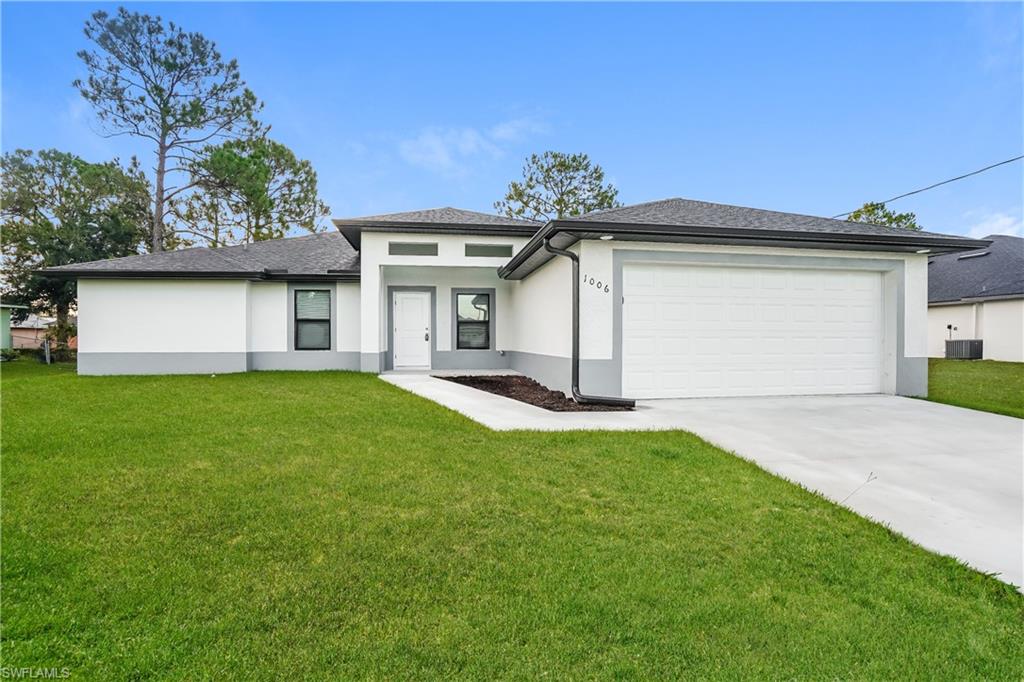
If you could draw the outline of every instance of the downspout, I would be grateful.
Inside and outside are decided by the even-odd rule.
[[[597,396],[583,394],[579,389],[580,343],[580,324],[579,257],[573,252],[552,246],[549,237],[544,239],[544,246],[547,251],[553,254],[568,257],[572,263],[572,333],[571,382],[572,397],[578,404],[587,404],[604,405],[633,408],[636,404],[634,400],[615,397]]]

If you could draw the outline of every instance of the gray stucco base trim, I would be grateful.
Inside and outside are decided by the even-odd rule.
[[[455,351],[440,351],[434,350],[432,354],[432,369],[437,370],[472,369],[509,369],[511,360],[508,353],[493,350]]]
[[[268,370],[360,370],[360,353],[356,351],[341,352],[331,351],[286,351],[282,352],[249,352],[250,364],[250,369],[255,371]]]
[[[156,375],[179,374],[207,374],[245,372],[248,368],[248,352],[194,352],[186,353],[164,352],[131,352],[89,353],[78,352],[77,373],[83,375]]]
[[[78,353],[77,373],[83,375],[153,375],[230,373],[267,370],[360,370],[360,354],[356,352],[334,352],[330,351],[304,352],[289,351],[285,352],[202,352],[180,353],[170,352]]]
[[[382,351],[377,353],[360,353],[359,371],[378,374],[384,371],[386,359],[386,351]]]
[[[554,356],[517,351],[506,351],[510,361],[510,368],[534,379],[550,389],[568,392],[571,388],[571,359],[567,357]]]
[[[907,357],[900,354],[897,359],[896,395],[915,397],[928,397],[928,357]]]
[[[505,351],[510,361],[508,367],[532,378],[548,388],[571,395],[571,358],[516,351]],[[582,392],[597,395],[619,396],[621,382],[618,367],[614,359],[592,359],[580,358],[580,388]]]

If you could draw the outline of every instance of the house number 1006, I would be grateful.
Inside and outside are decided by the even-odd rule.
[[[589,277],[585,274],[583,277],[583,283],[594,287],[606,293],[610,292],[610,289],[609,285],[593,277]]]

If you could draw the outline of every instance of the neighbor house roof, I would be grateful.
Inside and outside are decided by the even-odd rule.
[[[499,273],[508,279],[522,279],[553,256],[543,248],[544,241],[549,238],[553,246],[564,249],[581,239],[610,238],[618,240],[784,246],[843,249],[934,252],[984,247],[987,242],[947,235],[843,220],[674,198],[589,213],[585,215],[550,221]]]
[[[1004,298],[1024,297],[1024,238],[1002,235],[992,235],[984,238],[992,243],[985,248],[961,253],[944,254],[929,259],[929,304]]]
[[[442,207],[415,211],[340,219],[334,219],[333,223],[355,248],[360,248],[361,233],[365,231],[408,232],[450,234],[485,234],[511,236],[532,236],[544,224],[531,220],[519,219],[449,207]]]
[[[56,322],[56,318],[50,317],[45,317],[30,313],[24,320],[11,324],[12,328],[23,329],[44,329],[49,327]]]
[[[193,248],[46,268],[45,273],[79,278],[98,277],[202,277],[258,279],[359,279],[359,255],[342,234],[330,232],[257,242],[252,244],[215,248]]]

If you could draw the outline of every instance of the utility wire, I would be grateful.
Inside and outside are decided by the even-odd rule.
[[[973,176],[997,167],[1023,159],[1024,155],[1020,155],[1015,157],[996,163],[974,171],[930,185],[926,187],[902,194],[880,202],[871,202],[886,204],[899,199],[916,194],[950,183]],[[841,218],[855,212],[852,210],[847,212],[835,215],[833,218]]]

